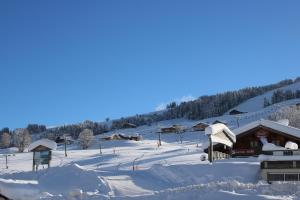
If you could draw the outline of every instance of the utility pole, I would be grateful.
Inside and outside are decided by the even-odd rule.
[[[208,156],[209,162],[212,163],[214,159],[213,156],[213,144],[212,139],[210,134],[209,141]]]
[[[5,154],[6,162],[6,169],[8,169],[8,154]]]
[[[161,132],[159,130],[158,135],[158,147],[162,146],[161,145]]]
[[[102,149],[101,142],[101,138],[99,138],[99,145],[100,155],[102,155]]]
[[[64,136],[64,145],[65,153],[65,157],[67,157],[67,145],[66,136]]]

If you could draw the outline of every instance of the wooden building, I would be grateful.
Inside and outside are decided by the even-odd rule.
[[[33,171],[36,170],[37,172],[39,165],[48,165],[49,168],[50,166],[50,162],[52,158],[52,150],[55,150],[57,146],[56,142],[53,141],[48,139],[40,139],[42,140],[38,140],[30,144],[29,148],[27,149],[31,152],[33,152]]]
[[[163,133],[177,133],[182,131],[182,127],[179,125],[173,125],[169,127],[166,127],[160,128],[160,132]]]
[[[196,124],[192,127],[194,131],[205,131],[205,127],[206,129],[209,125],[209,124],[202,122],[200,122]]]
[[[272,144],[270,144],[274,146],[270,149],[265,149],[266,143],[263,147],[263,154],[259,155],[260,167],[261,168],[260,173],[262,179],[270,183],[276,181],[282,181],[286,182],[290,181],[294,182],[296,181],[300,181],[300,152],[298,148],[298,145],[291,142],[292,144],[293,149],[287,148],[291,145],[286,145],[285,148],[276,146]],[[267,146],[271,146],[268,143]]]
[[[207,150],[209,161],[212,162],[215,160],[229,158],[230,156],[230,151],[225,151],[231,148],[236,141],[236,136],[226,125],[222,124],[218,123],[220,124],[216,124],[208,126],[205,130],[205,134],[208,135],[209,139],[209,146]]]
[[[122,128],[136,128],[137,126],[135,124],[129,123],[124,123],[122,126]]]
[[[244,112],[234,109],[230,111],[229,114],[229,115],[233,115],[244,114],[248,112]]]
[[[232,131],[236,134],[236,142],[233,146],[232,153],[233,156],[254,156],[258,155],[262,153],[262,149],[263,143],[272,143],[278,146],[284,147],[287,142],[290,141],[300,145],[300,129],[295,128],[284,124],[272,121],[266,120],[259,120],[246,125]]]

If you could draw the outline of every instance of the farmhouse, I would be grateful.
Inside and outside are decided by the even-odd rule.
[[[129,123],[124,123],[122,126],[122,128],[136,128],[137,126],[135,124]]]
[[[287,124],[280,122],[276,122],[268,120],[260,120],[248,124],[244,126],[237,129],[233,130],[236,136],[236,142],[233,146],[232,153],[233,156],[255,156],[261,154],[262,150],[263,144],[268,143],[272,143],[278,146],[284,147],[287,142],[293,142],[298,145],[300,144],[300,129],[295,128],[287,125]]]
[[[192,127],[194,131],[204,131],[207,126],[208,128],[209,124],[202,122],[200,122],[196,124]]]
[[[182,129],[183,128],[179,125],[173,125],[169,127],[166,127],[160,128],[160,132],[163,133],[176,133],[181,131]]]

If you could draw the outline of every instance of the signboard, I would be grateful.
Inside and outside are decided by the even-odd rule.
[[[49,164],[50,159],[51,161],[51,156],[50,151],[41,151],[39,152],[35,152],[34,157],[34,161],[36,165],[45,164]]]

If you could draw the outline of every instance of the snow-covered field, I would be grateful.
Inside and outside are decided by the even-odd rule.
[[[259,180],[259,163],[257,158],[236,158],[227,160],[217,161],[212,164],[200,159],[203,154],[202,144],[206,143],[207,137],[201,132],[188,132],[183,134],[183,143],[180,142],[177,134],[162,135],[163,143],[161,147],[157,147],[156,133],[152,133],[151,127],[144,127],[145,132],[149,133],[150,137],[140,141],[110,141],[102,142],[102,155],[100,155],[98,139],[96,139],[92,147],[87,150],[79,150],[76,144],[68,146],[68,157],[64,156],[63,146],[53,152],[53,159],[50,168],[41,169],[37,172],[32,172],[32,153],[17,153],[9,158],[9,168],[5,169],[4,157],[0,161],[1,170],[0,179],[0,190],[2,194],[7,195],[13,199],[297,199],[300,185],[291,183],[269,185]],[[136,168],[133,172],[133,165],[134,159]],[[127,129],[127,133],[134,131]]]
[[[207,138],[203,132],[193,132],[190,128],[197,122],[184,119],[178,119],[156,123],[151,126],[144,126],[133,129],[125,129],[106,133],[105,137],[118,132],[127,135],[139,134],[145,139],[141,141],[101,141],[102,154],[100,154],[99,145],[100,137],[104,137],[104,135],[96,137],[91,147],[87,150],[81,150],[76,143],[68,146],[68,157],[64,156],[64,148],[60,145],[57,150],[53,151],[50,169],[40,167],[39,172],[32,172],[32,153],[16,153],[8,157],[8,170],[5,166],[5,157],[0,154],[0,193],[15,200],[22,199],[126,199],[234,199],[300,199],[300,183],[274,183],[270,185],[260,180],[259,174],[260,170],[259,162],[256,157],[248,158],[234,158],[227,160],[216,161],[212,164],[201,160],[204,154],[203,150],[207,144]],[[253,99],[241,106],[251,108],[248,113],[237,116],[225,115],[201,121],[210,123],[217,119],[227,121],[229,126],[232,130],[238,126],[266,117],[283,107],[299,103],[299,99],[291,100],[264,108],[256,107],[254,102],[260,101],[262,97]],[[181,143],[179,134],[162,134],[162,146],[157,147],[158,129],[169,125],[178,124],[184,126],[187,131],[182,134],[183,142]]]

